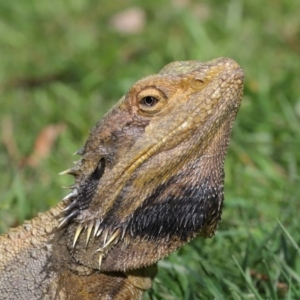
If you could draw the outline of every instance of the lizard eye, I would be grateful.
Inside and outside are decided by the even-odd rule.
[[[139,110],[143,115],[152,116],[160,112],[167,103],[168,101],[167,96],[160,90],[151,86],[140,91],[137,95],[137,104],[139,108]]]
[[[91,176],[94,180],[98,180],[102,177],[105,170],[105,159],[103,158],[101,158],[98,163],[98,164],[96,168],[92,174]]]
[[[152,96],[147,96],[143,98],[142,98],[140,102],[141,104],[146,106],[151,107],[157,104],[158,100],[158,99]]]

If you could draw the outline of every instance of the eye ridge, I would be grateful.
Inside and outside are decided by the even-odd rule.
[[[143,97],[140,102],[142,102],[140,103],[146,106],[151,107],[157,104],[158,100],[156,97],[152,96],[145,96],[147,97]]]

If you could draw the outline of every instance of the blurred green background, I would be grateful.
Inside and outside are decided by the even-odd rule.
[[[300,299],[300,234],[299,230],[300,96],[300,28],[299,5],[298,0],[207,1],[170,0],[132,1],[55,0],[49,1],[30,0],[26,1],[0,1],[0,8],[0,169],[0,232],[17,225],[54,205],[67,193],[59,188],[72,183],[72,178],[56,176],[59,172],[69,167],[77,158],[70,155],[82,146],[91,127],[128,89],[139,78],[159,71],[165,64],[175,60],[209,60],[216,57],[227,56],[236,60],[245,70],[245,95],[234,128],[226,163],[225,202],[222,221],[215,237],[207,240],[198,238],[161,262],[159,274],[151,291],[146,295],[144,299]]]

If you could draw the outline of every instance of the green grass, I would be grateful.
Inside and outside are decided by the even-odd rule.
[[[245,71],[245,96],[234,128],[226,163],[225,202],[222,222],[215,237],[207,240],[197,239],[159,263],[160,271],[153,288],[144,299],[300,299],[300,233],[299,229],[300,191],[299,169],[300,159],[300,98],[299,75],[300,30],[299,5],[297,0],[267,1],[190,1],[180,7],[174,4],[186,1],[89,1],[83,0],[42,2],[32,1],[1,1],[0,6],[0,117],[1,124],[0,165],[0,231],[5,231],[57,203],[65,193],[59,187],[71,183],[72,179],[56,176],[60,171],[69,167],[74,159],[71,154],[81,146],[88,135],[88,131],[137,79],[156,72],[170,61],[193,59],[205,61],[220,56],[229,56],[238,61]],[[49,155],[33,168],[21,162],[32,153],[37,135],[46,125],[64,123],[65,129],[56,139]],[[115,13],[137,4],[145,11],[146,23],[141,33],[126,35],[114,31],[110,25],[111,18]],[[33,79],[37,80],[37,84],[31,85]]]

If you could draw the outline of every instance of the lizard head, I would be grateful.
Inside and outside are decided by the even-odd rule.
[[[213,236],[220,218],[223,200],[223,185],[224,177],[223,166],[233,123],[241,102],[243,87],[243,71],[232,59],[222,58],[205,63],[196,61],[174,62],[164,67],[158,74],[149,76],[135,83],[128,92],[103,118],[91,131],[85,146],[79,153],[82,157],[73,168],[63,172],[74,175],[75,183],[72,187],[72,192],[64,199],[68,204],[61,224],[68,223],[66,227],[69,242],[68,247],[76,260],[90,267],[111,271],[132,269],[152,264],[173,251],[199,234],[205,237]]]

